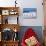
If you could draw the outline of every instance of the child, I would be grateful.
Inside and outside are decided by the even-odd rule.
[[[22,46],[41,46],[39,42],[36,37],[37,37],[36,33],[31,29],[33,28],[28,28],[30,29],[26,29],[28,30],[26,31],[21,43]]]

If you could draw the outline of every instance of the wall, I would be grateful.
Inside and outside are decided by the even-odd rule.
[[[21,13],[20,20],[20,22],[22,26],[43,26],[44,22],[43,24],[43,19],[44,15],[43,17],[43,11],[42,0],[27,0],[29,1],[26,0],[22,2],[22,0],[20,4],[22,4],[19,6],[23,8],[21,9],[26,8],[37,8],[37,18],[35,19],[23,19],[22,15],[23,17],[23,13]],[[21,12],[22,12],[22,11],[21,10]]]
[[[0,0],[0,6],[3,7],[10,7],[14,6],[15,3],[13,2],[16,0]]]

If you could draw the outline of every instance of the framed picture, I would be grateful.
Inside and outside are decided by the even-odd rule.
[[[26,19],[32,19],[37,18],[37,9],[35,8],[23,8],[23,18]]]
[[[2,10],[2,15],[9,15],[9,10]]]
[[[14,10],[10,10],[9,13],[11,15],[15,15],[17,12]]]
[[[3,28],[2,35],[2,40],[5,41],[12,40],[12,30],[9,28],[5,28],[4,30]]]
[[[11,16],[3,16],[3,24],[18,24],[18,16],[13,15]]]
[[[17,24],[18,22],[18,17],[16,16],[9,16],[8,19],[8,24]]]

